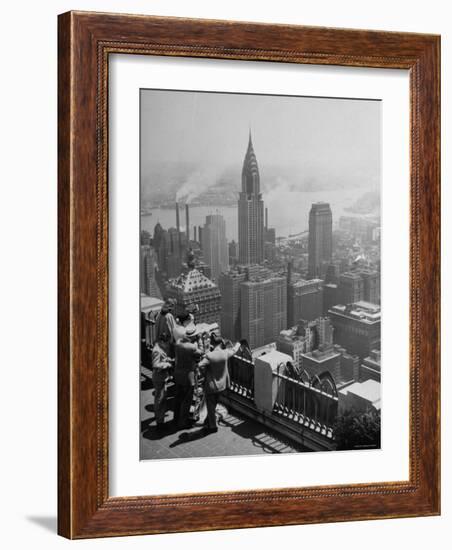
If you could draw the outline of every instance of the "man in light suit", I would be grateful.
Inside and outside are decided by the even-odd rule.
[[[173,350],[174,352],[174,346],[173,348],[174,340],[173,333],[176,322],[175,318],[172,312],[174,308],[174,300],[168,299],[163,305],[160,311],[156,317],[155,322],[154,331],[156,340],[159,341],[161,333],[167,333],[170,337],[169,341],[170,345],[169,352],[174,357]]]
[[[222,393],[229,387],[230,381],[228,367],[228,360],[238,351],[240,344],[238,343],[234,346],[224,348],[222,338],[214,334],[211,338],[212,351],[209,351],[199,364],[199,367],[205,369],[205,392],[207,411],[207,418],[205,424],[205,428],[206,432],[211,433],[218,431],[216,412],[216,407]]]
[[[177,427],[181,429],[191,427],[189,417],[191,404],[192,404],[196,380],[195,373],[198,363],[202,356],[202,352],[199,348],[197,344],[193,342],[196,332],[196,326],[192,325],[185,328],[185,336],[177,341],[175,347],[175,371],[174,369],[175,392],[174,421]]]
[[[159,339],[155,344],[152,351],[152,380],[155,392],[154,408],[155,418],[157,425],[157,430],[162,430],[163,428],[166,409],[167,385],[167,381],[169,377],[169,370],[172,365],[172,361],[168,355],[169,349],[170,335],[166,332],[161,332]]]

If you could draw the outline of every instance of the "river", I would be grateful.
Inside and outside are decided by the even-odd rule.
[[[264,196],[264,206],[268,208],[268,217],[269,227],[275,227],[277,237],[282,237],[301,232],[307,230],[309,213],[312,203],[320,201],[329,202],[333,216],[333,227],[337,224],[341,215],[350,216],[354,215],[343,209],[350,206],[366,192],[364,188],[356,188],[339,191],[301,192],[281,192]],[[223,215],[226,225],[227,241],[237,240],[238,229],[237,212],[237,206],[190,206],[190,222],[192,239],[194,226],[204,225],[207,215],[217,213]],[[154,208],[151,215],[141,216],[141,227],[153,234],[154,227],[158,221],[166,229],[176,226],[176,220],[175,209],[168,209]],[[182,204],[179,209],[181,229],[185,231],[185,209]]]

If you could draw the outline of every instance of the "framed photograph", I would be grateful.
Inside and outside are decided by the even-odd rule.
[[[440,209],[439,36],[429,35],[80,12],[59,15],[59,178],[59,388],[59,534],[79,538],[432,515],[440,514],[440,397],[439,326]]]

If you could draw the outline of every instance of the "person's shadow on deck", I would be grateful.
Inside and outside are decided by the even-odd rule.
[[[152,441],[159,440],[163,439],[177,432],[178,428],[171,422],[166,422],[163,428],[159,430],[155,424],[151,425],[155,419],[151,418],[141,422],[141,427],[142,437]]]
[[[178,439],[169,445],[170,449],[176,447],[182,444],[198,440],[206,437],[211,434],[207,431],[206,431],[204,427],[196,430],[192,432],[183,432],[180,434]]]

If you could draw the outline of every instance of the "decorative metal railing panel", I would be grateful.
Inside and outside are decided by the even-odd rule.
[[[332,378],[328,373],[318,376],[310,377],[306,371],[298,372],[293,371],[286,365],[282,365],[273,375],[273,386],[274,404],[272,414],[277,418],[283,419],[297,429],[307,428],[330,439],[333,437],[333,427],[336,420],[338,409],[338,396],[336,387]],[[228,391],[252,401],[254,397],[254,363],[249,359],[237,355],[229,360],[230,386]]]
[[[236,355],[229,360],[230,390],[231,391],[243,397],[253,399],[254,395],[254,365],[252,361]]]
[[[332,437],[332,428],[336,420],[338,408],[338,398],[335,386],[331,385],[330,380],[322,380],[317,377],[309,381],[298,380],[276,372],[274,376],[274,387],[276,395],[273,413],[297,424],[311,429],[328,437]]]

